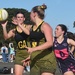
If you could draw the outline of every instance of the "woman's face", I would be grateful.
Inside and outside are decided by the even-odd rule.
[[[63,33],[64,35],[64,32],[60,26],[57,26],[55,30],[55,37],[58,37],[62,35]]]
[[[32,22],[35,22],[35,13],[32,11],[31,10],[30,17]]]
[[[23,14],[22,13],[18,13],[16,17],[17,21],[22,24],[25,20],[25,18]]]

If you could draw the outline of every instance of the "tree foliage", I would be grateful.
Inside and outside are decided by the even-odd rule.
[[[75,27],[75,22],[74,20],[73,27]]]

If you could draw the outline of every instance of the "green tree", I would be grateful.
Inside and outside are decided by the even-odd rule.
[[[73,27],[75,27],[75,22],[74,20]]]

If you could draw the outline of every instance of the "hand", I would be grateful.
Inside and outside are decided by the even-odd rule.
[[[23,24],[15,18],[17,17],[13,17],[12,19],[12,23],[15,25],[19,25],[19,26]]]
[[[0,22],[0,23],[2,26],[6,26],[8,22],[9,21],[4,21]]]
[[[20,61],[23,62],[23,66],[29,66],[30,62],[30,56],[28,57],[24,60]]]
[[[29,54],[30,54],[34,51],[33,48],[26,47]]]
[[[73,53],[70,49],[70,53],[73,54]]]
[[[13,17],[12,19],[12,23],[16,25],[18,24],[16,17]]]

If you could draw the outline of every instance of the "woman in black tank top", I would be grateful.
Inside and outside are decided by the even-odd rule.
[[[65,25],[61,24],[60,24],[56,27],[55,32],[54,45],[54,51],[57,61],[59,67],[61,72],[62,72],[63,75],[74,75],[75,73],[75,59],[73,55],[69,49],[70,45],[75,47],[75,42],[72,38],[71,40],[69,36],[67,36],[67,27]]]
[[[20,11],[19,11],[15,14],[17,15],[13,18],[13,22],[11,22],[17,25],[16,28],[15,28],[11,30],[7,33],[6,27],[7,23],[7,21],[3,24],[1,24],[3,29],[3,31],[4,35],[3,33],[5,40],[10,38],[13,37],[14,37],[18,47],[18,49],[16,53],[15,64],[15,75],[22,75],[24,70],[24,67],[22,62],[20,62],[29,56],[29,54],[26,49],[27,45],[27,39],[29,36],[28,37],[29,33],[29,26],[30,28],[29,24],[28,26],[24,24],[25,18],[24,13]]]
[[[51,26],[47,23],[43,21],[44,17],[45,10],[47,7],[47,6],[43,4],[44,5],[38,6],[33,7],[30,15],[31,19],[32,22],[33,20],[34,24],[31,28],[30,31],[29,41],[30,39],[31,49],[30,47],[26,47],[28,48],[28,52],[31,54],[30,58],[31,60],[30,69],[31,67],[30,71],[30,75],[53,75],[55,73],[56,67],[56,62],[52,48],[53,44],[53,35]]]

